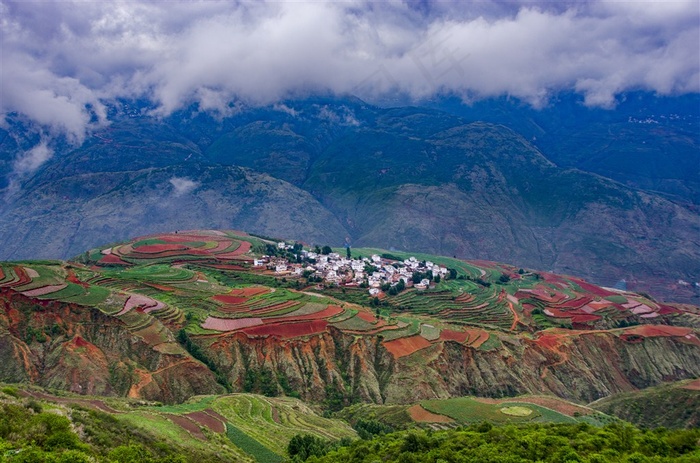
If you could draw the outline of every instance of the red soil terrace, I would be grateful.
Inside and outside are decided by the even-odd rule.
[[[384,347],[397,359],[411,354],[419,350],[429,347],[431,343],[420,335],[415,335],[410,337],[399,338],[394,340],[383,342]]]

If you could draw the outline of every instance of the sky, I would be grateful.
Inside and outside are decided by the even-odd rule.
[[[234,103],[267,105],[316,92],[351,94],[370,100],[396,92],[418,100],[438,95],[457,95],[468,101],[508,94],[539,107],[559,91],[574,91],[583,96],[586,105],[612,108],[618,95],[630,90],[644,90],[666,95],[700,91],[700,1],[601,1],[579,2],[539,1],[356,1],[334,2],[310,1],[243,2],[197,1],[0,1],[1,51],[0,125],[9,113],[21,114],[49,135],[61,134],[79,144],[92,129],[108,123],[106,105],[118,98],[139,98],[151,101],[156,115],[165,115],[196,102],[202,110],[225,114]],[[25,164],[14,168],[30,169],[49,155],[44,137]]]

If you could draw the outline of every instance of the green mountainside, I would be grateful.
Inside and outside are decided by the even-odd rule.
[[[675,428],[677,427],[696,428],[700,427],[700,380],[690,380],[644,389],[639,391],[623,393],[598,400],[590,405],[595,409],[606,413],[615,415],[638,426]]]
[[[519,406],[501,407],[500,419],[492,420],[493,410],[471,416],[470,424],[445,426],[449,423],[403,425],[408,431],[397,431],[374,418],[349,418],[355,429],[341,419],[321,417],[299,400],[243,394],[196,397],[178,406],[48,392],[35,387],[2,385],[0,391],[0,462],[80,463],[87,462],[123,463],[239,462],[364,461],[381,457],[383,461],[431,461],[437,457],[447,461],[515,461],[567,461],[600,462],[625,461],[692,462],[698,458],[698,430],[639,430],[600,414],[607,423],[588,424],[580,418],[568,418],[549,409],[534,410],[540,418],[528,420],[517,416],[530,409]]]

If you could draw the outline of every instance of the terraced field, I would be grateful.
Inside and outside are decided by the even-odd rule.
[[[180,405],[158,406],[138,404],[122,399],[106,399],[64,394],[60,396],[35,388],[27,388],[18,390],[18,395],[36,400],[48,407],[81,407],[105,413],[133,428],[135,432],[143,432],[167,442],[175,442],[184,447],[205,450],[216,448],[227,453],[227,461],[270,463],[281,462],[286,458],[286,448],[290,439],[297,434],[309,434],[335,442],[344,438],[357,439],[357,434],[346,422],[336,419],[323,418],[301,401],[290,398],[271,398],[249,394],[235,394],[220,396],[200,396]]]
[[[173,334],[183,328],[187,335],[217,337],[242,334],[252,339],[276,338],[282,340],[317,336],[335,329],[356,337],[378,337],[382,347],[396,359],[412,356],[434,345],[449,342],[477,349],[489,350],[500,344],[496,333],[540,332],[544,329],[561,327],[578,330],[596,330],[669,321],[682,312],[680,308],[659,303],[637,294],[597,287],[579,279],[515,268],[507,265],[481,261],[468,262],[443,257],[365,249],[352,250],[357,255],[381,254],[390,262],[411,257],[432,261],[449,269],[449,275],[424,290],[409,287],[394,295],[384,294],[379,302],[369,297],[366,290],[356,286],[328,285],[320,288],[301,276],[277,276],[274,271],[252,267],[252,261],[277,243],[235,232],[207,231],[188,231],[137,238],[131,241],[87,252],[75,262],[25,262],[0,264],[0,289],[19,293],[43,305],[56,301],[96,308],[124,323],[131,332],[160,351],[181,352]],[[695,343],[698,336],[693,332],[669,333],[641,329],[620,335],[626,342],[636,342],[644,337],[663,336],[689,337],[686,342]],[[534,336],[539,344],[566,335]]]
[[[410,428],[417,425],[435,430],[452,428],[486,421],[497,424],[534,422],[541,423],[568,423],[583,422],[599,426],[614,421],[615,418],[583,405],[579,405],[551,396],[536,396],[532,395],[508,399],[491,399],[468,397],[428,400],[416,404],[398,405],[357,404],[338,412],[338,416],[351,422],[355,422],[360,419],[375,419],[396,429]]]

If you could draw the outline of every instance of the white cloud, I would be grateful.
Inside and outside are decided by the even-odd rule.
[[[273,105],[273,110],[285,113],[293,117],[297,117],[300,113],[300,112],[282,103],[277,103]]]
[[[189,193],[193,191],[198,187],[199,187],[200,183],[183,177],[172,177],[169,182],[173,187],[173,192],[174,196],[178,197]]]
[[[13,173],[19,175],[29,174],[35,171],[53,156],[53,150],[47,146],[46,141],[42,141],[30,150],[21,154],[21,155],[13,161]]]
[[[366,98],[397,91],[419,99],[441,92],[453,92],[470,99],[509,94],[540,105],[559,90],[573,90],[583,94],[588,105],[611,106],[620,92],[642,89],[667,94],[700,91],[700,11],[695,0],[669,2],[647,1],[601,1],[565,3],[548,1],[484,2],[278,2],[244,3],[220,1],[181,2],[119,1],[114,2],[12,2],[0,0],[0,22],[3,46],[0,114],[16,111],[55,131],[62,131],[78,141],[91,126],[105,122],[103,101],[118,97],[146,97],[155,103],[164,115],[195,101],[203,109],[225,115],[236,109],[231,100],[264,105],[316,91],[357,94]]]

